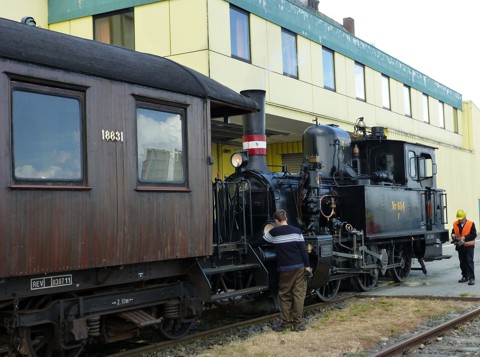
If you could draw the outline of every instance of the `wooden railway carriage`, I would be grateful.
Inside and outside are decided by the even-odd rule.
[[[101,338],[103,343],[133,335],[134,327],[156,325],[167,338],[184,333],[190,324],[183,317],[196,315],[202,306],[187,275],[194,272],[195,257],[212,255],[212,228],[211,193],[210,119],[246,113],[257,109],[256,103],[201,74],[169,60],[0,19],[0,247],[3,257],[0,261],[0,326],[2,349],[36,356],[73,355],[79,354],[87,339]],[[119,333],[116,329],[121,321],[132,327]]]

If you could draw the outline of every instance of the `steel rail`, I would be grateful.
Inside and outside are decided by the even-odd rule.
[[[370,356],[371,357],[380,357],[389,356],[387,357],[405,356],[406,353],[411,352],[423,344],[427,344],[433,341],[438,337],[441,336],[459,326],[480,316],[480,307],[479,307],[440,325],[423,332],[399,342],[392,345]]]

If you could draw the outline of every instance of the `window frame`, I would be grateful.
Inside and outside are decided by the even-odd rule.
[[[322,50],[322,59],[323,81],[323,85],[324,89],[327,89],[332,91],[336,91],[336,87],[335,64],[335,52],[329,48],[323,47]],[[329,69],[325,67],[329,65]],[[326,59],[329,59],[328,64]],[[328,77],[327,74],[331,74]],[[328,54],[328,58],[326,57]]]
[[[423,93],[422,94],[422,106],[423,110],[422,111],[423,117],[423,121],[426,123],[430,123],[430,114],[429,97],[427,94]]]
[[[404,90],[404,108],[405,116],[410,117],[411,119],[412,115],[411,96],[411,87],[404,84],[403,88]]]
[[[355,62],[354,67],[355,65],[355,78],[356,98],[357,100],[366,101],[366,93],[365,72],[365,66],[359,62]]]
[[[159,102],[146,98],[136,96],[135,110],[134,115],[135,119],[136,157],[136,171],[137,191],[189,191],[188,148],[187,107],[185,106],[178,105],[171,103]],[[180,115],[181,123],[182,159],[183,181],[178,182],[140,180],[140,166],[141,162],[139,160],[139,137],[138,114],[138,110],[139,108]]]
[[[99,14],[93,16],[93,36],[94,40],[100,42],[109,44],[133,50],[135,50],[135,23],[134,8],[128,8],[117,11],[115,11]],[[126,17],[130,16],[131,14],[132,20],[131,36],[127,36],[127,30],[126,26],[122,23],[120,30],[120,34],[115,30],[116,28],[112,25],[112,21],[115,20],[115,17]],[[99,26],[100,28],[100,22],[108,18],[108,41],[97,38],[100,36]],[[119,41],[115,41],[119,37],[122,39]]]
[[[298,79],[298,54],[297,35],[291,31],[283,28],[281,29],[282,45],[282,58],[283,74],[293,78]]]
[[[438,101],[438,123],[439,127],[444,129],[445,127],[445,107],[444,102],[440,101]]]
[[[391,98],[390,81],[390,77],[387,76],[383,74],[381,76],[382,87],[381,85],[382,93],[382,105],[384,109],[391,110]]]
[[[230,18],[230,41],[231,57],[251,64],[251,40],[250,21],[250,17],[248,12],[241,9],[235,6],[230,5],[229,20]],[[244,28],[236,30],[238,29],[233,26],[233,19],[242,20],[241,15],[246,20],[243,24]],[[244,46],[245,55],[240,54],[239,47],[239,42],[243,42]],[[243,34],[238,32],[243,30]],[[237,17],[233,17],[234,14]],[[239,25],[237,22],[237,28]]]
[[[453,108],[453,121],[454,133],[458,134],[459,132],[459,123],[458,114],[458,110],[457,108]]]
[[[57,189],[68,190],[87,190],[91,189],[87,185],[88,180],[86,148],[87,144],[86,133],[86,88],[72,85],[59,85],[59,83],[55,83],[14,76],[10,78],[10,105],[11,109],[9,118],[11,135],[12,140],[10,144],[11,160],[11,174],[12,184],[8,187],[13,188],[33,188],[53,190]],[[78,136],[79,140],[79,155],[80,177],[77,179],[72,179],[60,178],[56,179],[28,178],[17,178],[15,174],[15,137],[13,99],[13,92],[17,90],[20,91],[52,96],[68,98],[78,100],[79,104],[79,110],[78,127],[80,131]]]

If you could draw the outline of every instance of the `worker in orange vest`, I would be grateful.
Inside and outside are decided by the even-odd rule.
[[[474,222],[467,220],[465,210],[459,209],[456,215],[457,220],[453,223],[452,236],[452,242],[456,247],[460,263],[462,278],[457,282],[463,283],[468,281],[468,285],[475,285],[474,260],[474,252],[476,236],[476,230]]]

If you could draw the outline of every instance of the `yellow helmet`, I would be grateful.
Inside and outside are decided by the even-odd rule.
[[[464,210],[460,209],[459,209],[456,214],[456,218],[457,220],[461,220],[465,218],[466,216],[466,214]]]

